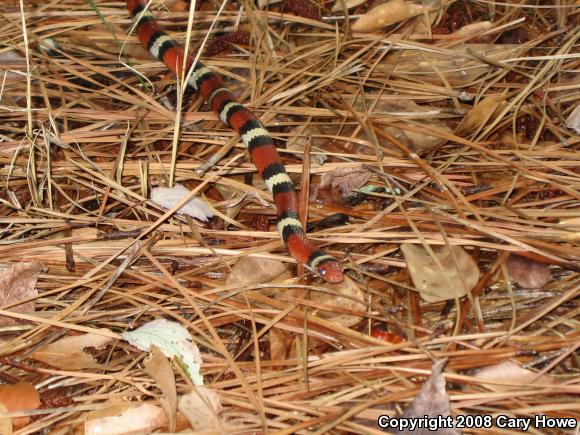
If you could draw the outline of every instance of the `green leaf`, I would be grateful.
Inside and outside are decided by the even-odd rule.
[[[122,337],[132,345],[143,351],[149,351],[152,345],[156,346],[162,351],[165,356],[176,359],[184,368],[187,372],[194,385],[203,385],[203,377],[200,372],[200,369],[202,361],[199,349],[196,344],[192,343],[192,338],[187,329],[177,323],[169,321],[165,319],[156,319],[135,330],[123,333]]]

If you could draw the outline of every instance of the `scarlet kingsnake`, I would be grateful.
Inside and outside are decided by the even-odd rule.
[[[298,202],[293,184],[285,169],[271,136],[257,117],[237,101],[232,93],[225,87],[221,78],[200,62],[196,62],[187,84],[204,98],[223,123],[236,130],[249,151],[252,160],[273,196],[277,210],[277,227],[283,241],[293,258],[329,282],[335,283],[343,281],[342,267],[337,260],[321,251],[313,249],[306,236],[298,215]],[[181,77],[185,52],[182,47],[161,30],[150,11],[146,7],[145,0],[127,0],[127,7],[136,23],[137,37],[155,58],[161,61],[173,72]],[[193,63],[193,57],[189,56],[185,65],[185,71],[189,71]]]

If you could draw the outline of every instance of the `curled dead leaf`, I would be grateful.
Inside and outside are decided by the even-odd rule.
[[[351,27],[352,31],[357,32],[368,33],[377,31],[385,27],[405,20],[424,13],[425,9],[422,5],[412,3],[401,0],[390,0],[373,8],[353,23]]]
[[[479,35],[492,28],[493,28],[494,24],[489,21],[482,21],[465,25],[451,35],[461,38],[464,38]]]
[[[478,102],[468,113],[458,126],[457,125],[456,133],[469,133],[484,125],[489,120],[498,115],[507,103],[504,94],[497,94],[495,95],[487,96]]]

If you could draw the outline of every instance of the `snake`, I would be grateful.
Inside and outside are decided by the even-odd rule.
[[[258,117],[237,100],[219,75],[189,54],[185,52],[184,48],[161,28],[148,8],[145,0],[126,0],[128,10],[134,22],[134,26],[138,39],[154,58],[164,63],[167,68],[181,78],[183,72],[187,72],[187,86],[200,95],[223,123],[236,131],[247,148],[252,161],[272,196],[276,207],[277,219],[276,225],[281,238],[290,255],[309,270],[329,283],[341,283],[344,278],[343,270],[340,262],[330,255],[314,247],[307,237],[299,217],[298,200],[293,183],[285,168],[272,137]]]

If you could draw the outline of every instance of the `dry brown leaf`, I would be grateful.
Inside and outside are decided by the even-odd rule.
[[[35,387],[29,383],[22,383],[20,384],[0,385],[0,403],[5,407],[8,412],[34,410],[39,408],[40,404],[40,397]],[[12,419],[12,424],[14,428],[19,428],[27,425],[30,421],[30,417],[17,417]],[[10,417],[6,417],[9,421]]]
[[[488,96],[479,101],[468,113],[463,119],[457,127],[456,133],[468,133],[473,131],[480,127],[499,113],[507,103],[504,94],[497,94]]]
[[[351,27],[352,31],[357,32],[368,33],[377,31],[385,27],[405,20],[424,13],[425,9],[422,5],[407,2],[403,0],[390,0],[373,8],[353,23]]]
[[[558,382],[554,378],[549,375],[544,375],[537,379],[537,373],[524,368],[509,360],[507,360],[491,366],[489,366],[477,371],[475,378],[488,381],[504,382],[514,384],[528,385],[533,382],[544,384],[553,384]],[[513,386],[492,385],[494,389],[505,390],[513,389]]]
[[[227,285],[243,285],[269,282],[283,274],[288,272],[283,263],[277,260],[259,258],[246,256],[239,259],[233,267],[231,273],[226,281]]]
[[[312,301],[327,305],[331,307],[342,308],[357,311],[364,312],[368,306],[363,302],[365,299],[365,294],[359,287],[356,282],[349,277],[345,275],[343,282],[336,284],[325,283],[322,285],[333,293],[319,292],[311,292],[310,297]],[[313,313],[323,318],[330,319],[339,324],[346,327],[350,327],[359,323],[363,318],[347,314],[342,314],[332,313],[325,310],[312,310]]]
[[[288,332],[278,328],[271,328],[268,332],[270,355],[271,360],[276,361],[284,361],[295,353],[293,351],[293,346],[295,339],[293,334],[289,334]]]
[[[223,433],[223,425],[219,416],[222,410],[221,403],[218,393],[214,390],[204,387],[197,386],[191,392],[182,396],[179,400],[178,407],[179,411],[185,415],[191,424],[193,431],[217,431]]]
[[[446,123],[436,118],[441,114],[434,113],[432,108],[419,105],[411,100],[403,100],[399,101],[387,100],[380,100],[375,104],[366,103],[367,107],[358,101],[354,104],[355,109],[361,112],[366,112],[371,110],[374,116],[383,114],[391,117],[402,118],[400,123],[394,122],[389,125],[381,125],[380,128],[390,134],[396,139],[405,145],[413,152],[419,155],[425,154],[447,141],[437,135],[415,131],[405,127],[406,123],[405,120],[410,119],[424,130],[441,132],[451,134],[452,130],[448,127]],[[383,145],[390,148],[396,155],[403,155],[400,150],[387,142]],[[361,136],[368,141],[369,139],[361,130]]]
[[[143,363],[147,372],[155,381],[161,392],[159,399],[169,418],[169,428],[171,432],[175,431],[177,419],[177,393],[176,389],[175,376],[170,363],[168,359],[157,346],[152,345],[150,353]]]
[[[168,420],[164,410],[160,407],[147,403],[140,404],[134,403],[117,403],[107,408],[89,413],[85,422],[84,429],[84,435],[129,435],[150,433],[159,428],[167,426]]]
[[[346,197],[356,190],[365,185],[370,178],[371,172],[366,169],[340,168],[323,174],[321,178],[320,189],[329,188],[333,190],[338,190],[343,197]]]
[[[30,263],[16,263],[9,265],[0,265],[0,307],[13,304],[39,295],[35,287],[39,275],[44,266],[38,262],[32,262]],[[30,313],[35,311],[35,301],[31,301],[11,307],[9,311],[21,313]],[[0,315],[0,325],[12,324],[18,321],[17,319]]]
[[[74,370],[92,368],[100,369],[104,366],[95,361],[92,356],[83,350],[87,348],[91,348],[102,349],[112,342],[112,338],[96,334],[87,334],[65,337],[38,350],[29,356],[34,359],[64,370]]]
[[[406,260],[409,272],[415,286],[425,301],[432,303],[463,297],[476,285],[479,279],[479,270],[476,264],[469,254],[462,247],[454,246],[432,247],[436,261],[423,246],[404,244],[401,248]]]
[[[325,319],[331,320],[337,324],[348,328],[359,323],[364,317],[332,311],[335,309],[344,309],[362,312],[366,310],[367,306],[364,302],[365,294],[359,287],[356,282],[346,275],[343,282],[337,284],[323,283],[322,286],[329,292],[315,291],[310,292],[308,299],[315,303],[326,305],[325,309],[309,308],[312,314]],[[269,332],[271,359],[283,359],[294,356],[294,336],[284,330],[272,329]],[[285,298],[291,301],[296,299],[300,300],[307,297],[307,293],[304,289],[290,288],[282,291],[278,288],[275,296],[281,300]],[[276,280],[277,285],[290,287],[296,284],[296,279]],[[310,337],[309,345],[314,348],[319,344],[319,340]]]
[[[549,267],[545,264],[534,261],[518,255],[511,255],[506,262],[506,266],[508,271],[508,275],[511,281],[515,282],[523,288],[542,288],[551,281],[552,277]]]
[[[442,360],[433,364],[431,376],[424,384],[410,406],[405,411],[403,417],[409,422],[415,421],[421,419],[425,416],[435,419],[451,416],[449,396],[446,390],[446,382],[442,372],[447,360]],[[429,428],[418,428],[411,431],[409,427],[402,430],[395,430],[391,433],[398,434],[430,435],[434,433],[445,435],[457,435],[462,433],[460,429],[439,427],[435,432]]]
[[[395,126],[391,126],[387,127],[380,127],[400,142],[407,146],[410,151],[418,155],[423,155],[429,152],[438,146],[446,142],[446,140],[434,135],[432,135],[407,129],[399,128]],[[420,126],[428,129],[431,127],[442,132],[452,133],[452,130],[448,126],[441,122],[435,121],[423,121]],[[390,148],[396,155],[402,155],[402,153],[399,149],[387,142],[385,146]]]
[[[377,65],[375,70],[384,73],[391,73],[410,79],[420,75],[421,80],[443,86],[452,85],[457,88],[471,83],[483,75],[488,73],[496,67],[475,58],[471,53],[475,53],[496,62],[500,62],[511,57],[516,57],[522,54],[524,48],[518,45],[472,44],[466,44],[462,50],[458,49],[447,52],[406,49],[402,52],[396,51],[388,55],[383,63]],[[460,55],[463,50],[464,55]]]

